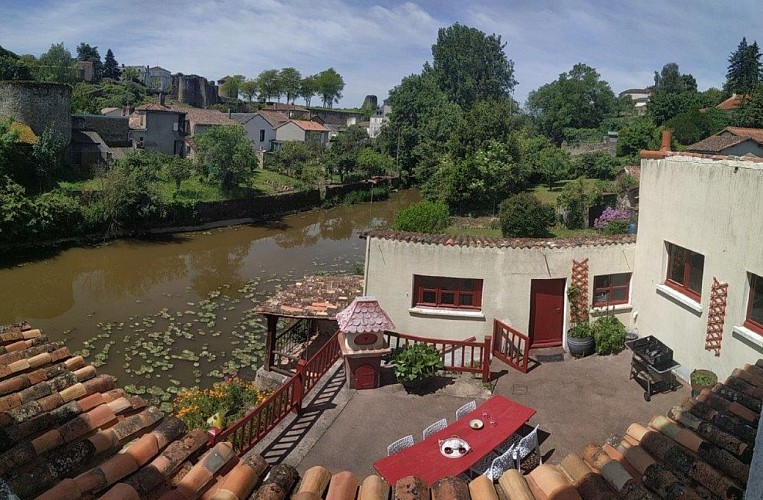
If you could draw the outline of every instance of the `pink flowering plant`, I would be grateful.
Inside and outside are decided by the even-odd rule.
[[[594,222],[594,227],[606,234],[624,234],[628,232],[628,228],[631,221],[631,216],[628,210],[616,209],[608,206],[603,212],[600,217],[596,218]]]

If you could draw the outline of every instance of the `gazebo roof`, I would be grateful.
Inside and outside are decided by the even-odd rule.
[[[381,307],[375,297],[364,296],[355,298],[349,306],[336,315],[340,330],[344,332],[355,333],[379,332],[389,330],[393,330],[395,327],[393,322]]]
[[[358,275],[340,275],[338,276],[307,276],[295,283],[290,285],[279,291],[261,304],[255,310],[260,314],[294,318],[309,318],[336,319],[336,314],[347,307],[353,299],[363,294],[363,277]]]

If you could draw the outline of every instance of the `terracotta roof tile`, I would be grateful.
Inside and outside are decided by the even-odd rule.
[[[719,109],[726,111],[730,110],[735,109],[741,106],[748,96],[743,94],[735,94],[733,95],[716,106]]]
[[[544,239],[540,238],[493,238],[473,236],[460,236],[444,234],[434,234],[407,232],[388,230],[377,230],[364,233],[361,237],[367,237],[413,243],[453,246],[497,248],[563,248],[583,246],[596,246],[635,243],[636,235],[621,235],[567,238]]]
[[[379,304],[375,297],[356,297],[349,306],[335,315],[340,329],[344,332],[356,333],[367,332],[380,332],[395,329],[395,325]]]
[[[354,298],[362,294],[363,286],[363,277],[356,275],[344,275],[340,276],[310,276],[290,285],[279,291],[273,296],[260,304],[255,310],[261,314],[267,314],[285,317],[300,318],[320,317],[334,319],[337,312],[347,307]]]
[[[280,127],[285,125],[288,123],[292,123],[296,125],[303,130],[308,131],[314,131],[327,132],[330,130],[321,124],[316,122],[305,120],[300,120],[292,119],[287,122],[281,123],[277,126]]]
[[[228,115],[219,111],[212,109],[186,108],[175,106],[169,107],[176,112],[181,112],[186,114],[186,119],[195,124],[202,125],[240,125],[240,123],[228,117]]]

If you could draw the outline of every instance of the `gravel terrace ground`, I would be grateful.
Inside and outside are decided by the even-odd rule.
[[[479,379],[468,376],[438,379],[421,391],[422,395],[410,394],[399,384],[394,383],[394,376],[387,370],[383,376],[382,387],[374,390],[350,391],[344,385],[344,371],[338,362],[334,372],[325,377],[326,383],[315,391],[301,416],[289,419],[270,434],[275,438],[261,444],[254,449],[272,463],[282,462],[295,466],[301,473],[318,464],[334,473],[346,469],[361,479],[375,473],[373,463],[385,455],[388,444],[405,435],[412,433],[417,443],[425,426],[443,417],[453,422],[457,408],[474,398],[479,403],[492,395]],[[642,387],[629,378],[631,354],[628,350],[613,356],[572,359],[557,351],[533,353],[542,362],[527,374],[517,372],[495,358],[492,363],[493,392],[538,410],[529,423],[540,427],[541,452],[545,461],[557,463],[568,454],[590,443],[602,444],[622,435],[632,422],[647,423],[654,414],[665,415],[668,409],[691,395],[687,383],[672,392],[654,395],[649,403],[644,400]]]

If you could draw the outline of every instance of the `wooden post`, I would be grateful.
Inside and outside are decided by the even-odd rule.
[[[484,346],[482,352],[482,379],[483,383],[488,383],[490,380],[490,364],[492,345],[492,336],[488,335],[489,336],[485,336],[484,342]]]
[[[305,372],[306,360],[299,360],[296,367],[295,382],[293,396],[294,412],[300,415],[302,407],[302,403],[305,393]]]
[[[274,363],[274,359],[275,339],[277,331],[278,316],[270,315],[266,315],[267,323],[267,331],[265,351],[266,354],[264,362],[264,368],[266,371],[270,371]]]

